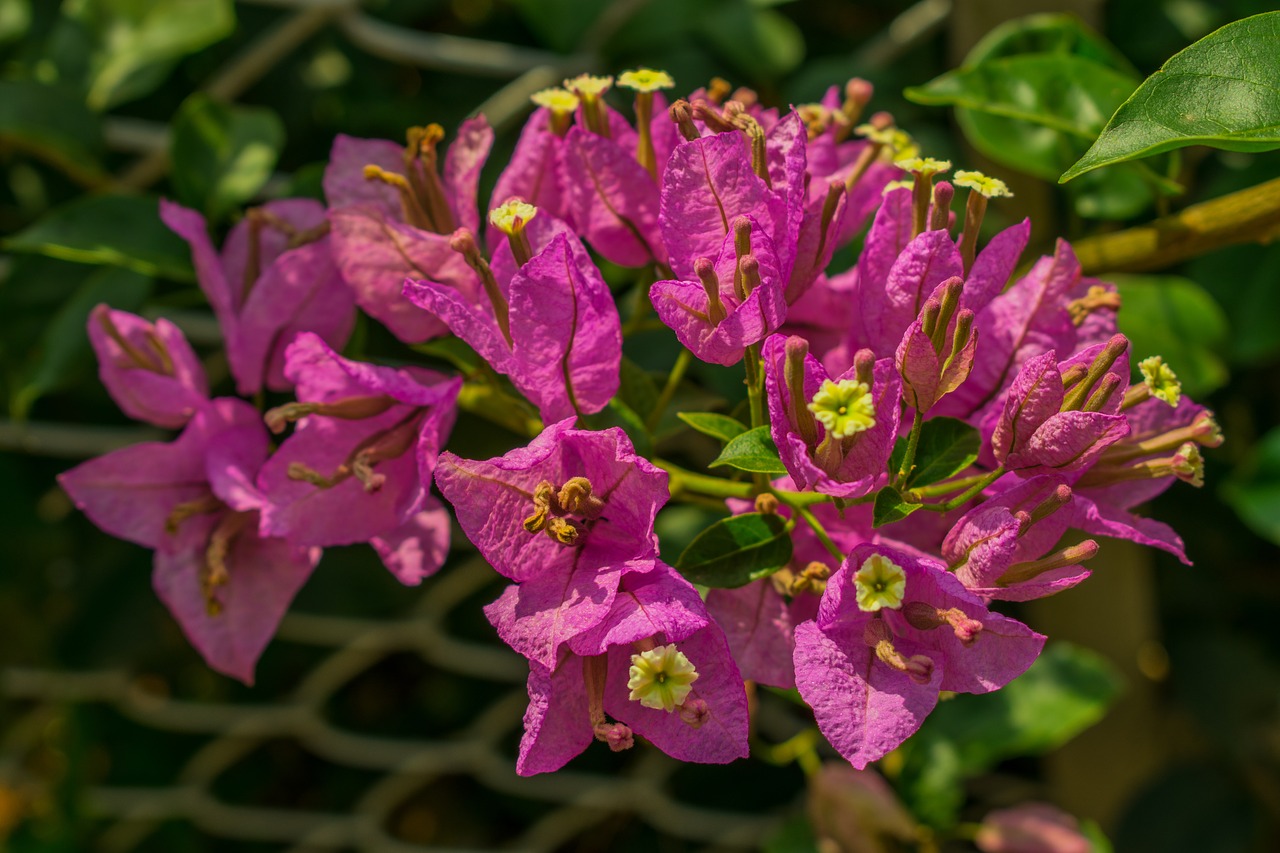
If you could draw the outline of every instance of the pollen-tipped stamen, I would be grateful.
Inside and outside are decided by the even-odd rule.
[[[268,410],[263,416],[265,424],[273,434],[279,434],[283,432],[287,424],[311,415],[318,415],[348,420],[361,420],[382,414],[400,402],[388,395],[380,394],[347,397],[327,402],[294,402],[281,405]]]
[[[105,305],[100,305],[94,312],[100,325],[109,338],[118,345],[135,367],[162,375],[173,375],[173,362],[162,342],[152,334],[148,336],[151,352],[147,352],[134,345],[117,327],[111,317],[109,308]]]
[[[699,139],[700,135],[693,118],[692,106],[687,100],[678,99],[669,108],[668,113],[686,141],[693,141]]]
[[[363,174],[366,180],[377,180],[396,189],[400,198],[403,217],[407,223],[422,230],[441,233],[422,204],[405,176],[385,170],[374,164],[364,166]]]
[[[957,638],[966,646],[975,643],[984,627],[982,622],[972,618],[958,607],[944,609],[919,601],[907,604],[902,611],[904,618],[910,625],[918,630],[933,630],[945,625],[950,627]]]

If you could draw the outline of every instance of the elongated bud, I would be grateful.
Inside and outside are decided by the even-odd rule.
[[[944,181],[936,184],[933,189],[933,197],[928,228],[932,230],[944,230],[949,229],[951,206],[955,193],[952,184]]]
[[[1108,373],[1102,377],[1097,386],[1081,408],[1082,411],[1091,412],[1097,412],[1102,411],[1116,391],[1121,382],[1120,378],[1114,374]]]
[[[996,581],[996,586],[1005,587],[1032,580],[1048,571],[1079,564],[1093,557],[1098,553],[1099,547],[1095,540],[1086,540],[1078,544],[1062,549],[1039,560],[1012,564]]]
[[[210,535],[199,580],[208,617],[217,617],[223,612],[224,606],[218,595],[219,590],[230,582],[231,577],[226,562],[228,556],[236,538],[254,516],[248,513],[229,513],[218,522]]]
[[[735,255],[739,262],[752,251],[750,220],[745,216],[737,216],[732,225],[734,236]],[[734,291],[739,301],[745,301],[747,293],[743,282],[740,264],[735,266],[734,281]]]
[[[1059,484],[1054,491],[1032,510],[1028,516],[1026,525],[1019,530],[1019,537],[1033,526],[1051,515],[1063,507],[1070,501],[1072,493],[1071,487],[1065,484]]]
[[[960,303],[964,281],[957,277],[952,277],[943,284],[939,314],[936,327],[934,333],[930,335],[932,345],[936,353],[942,355],[946,342],[946,333],[952,318]]]
[[[264,422],[273,434],[281,434],[287,425],[309,415],[319,415],[347,420],[361,420],[382,414],[399,402],[387,395],[368,395],[344,398],[328,402],[293,402],[269,409],[264,415]]]
[[[844,90],[844,101],[834,117],[837,124],[836,135],[836,142],[842,142],[848,137],[852,128],[856,126],[874,93],[874,86],[869,82],[860,78],[852,78],[846,84]]]
[[[694,272],[698,277],[708,297],[708,319],[714,328],[728,316],[720,294],[720,284],[712,261],[706,258],[700,258],[694,262]]]
[[[509,306],[486,260],[481,253],[473,234],[469,229],[461,228],[454,232],[450,242],[451,249],[461,254],[466,262],[480,279],[493,311],[497,323],[509,348],[512,344],[509,316]]]
[[[815,417],[808,407],[808,401],[805,394],[805,362],[809,348],[808,341],[798,336],[789,336],[785,344],[785,381],[792,418],[805,444],[811,447],[817,443],[817,429]]]
[[[1077,385],[1085,377],[1088,372],[1088,367],[1080,362],[1072,365],[1067,369],[1062,372],[1062,379],[1064,390],[1068,390]]]
[[[930,339],[936,353],[940,348],[934,340],[939,334],[939,324],[942,307],[938,298],[931,296],[925,302],[921,311],[922,330]],[[943,326],[940,334],[945,334],[945,326]]]
[[[1127,350],[1129,343],[1125,335],[1117,334],[1112,337],[1101,351],[1095,357],[1084,378],[1067,392],[1061,411],[1079,410],[1102,378],[1115,363],[1119,356]]]
[[[752,293],[755,289],[761,285],[761,279],[759,271],[759,263],[754,255],[748,254],[740,258],[738,264],[738,272],[743,285],[744,299]]]
[[[951,627],[956,637],[966,646],[974,644],[983,629],[983,623],[971,618],[958,608],[940,609],[924,602],[911,602],[904,607],[902,612],[907,622],[918,630],[931,630],[946,625]]]
[[[819,242],[814,255],[815,259],[820,262],[823,258],[833,224],[841,202],[846,195],[847,191],[844,183],[840,181],[831,181],[828,185],[828,191],[824,201],[819,223]]]
[[[686,141],[693,141],[700,138],[700,134],[694,122],[691,105],[687,100],[677,99],[669,109],[669,114]]]
[[[701,121],[711,132],[720,133],[738,129],[718,111],[713,104],[702,101],[698,101],[692,104],[692,112],[694,120]]]
[[[766,136],[762,127],[755,118],[745,113],[739,113],[733,117],[733,124],[745,134],[751,145],[752,157],[752,167],[755,174],[763,180],[768,188],[772,188],[767,159]]]
[[[875,356],[869,348],[863,348],[855,353],[854,361],[855,375],[858,382],[870,388],[874,385],[874,374]]]

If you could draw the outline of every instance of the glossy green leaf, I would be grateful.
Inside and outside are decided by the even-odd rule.
[[[920,508],[922,504],[906,500],[899,490],[891,486],[885,486],[877,493],[873,506],[873,526],[877,528],[887,524],[902,520]]]
[[[144,196],[101,195],[79,198],[52,211],[39,221],[3,242],[4,249],[11,252],[33,252],[64,260],[126,267],[140,273],[182,281],[194,281],[188,246],[159,220],[157,198]]]
[[[913,470],[908,475],[903,485],[907,488],[924,486],[952,477],[976,462],[981,443],[981,437],[977,431],[963,422],[952,418],[936,417],[924,422],[917,448]],[[890,460],[890,470],[898,471],[905,455],[906,437],[898,439]]]
[[[717,458],[708,467],[728,466],[755,473],[778,474],[786,473],[786,469],[781,461],[776,447],[771,437],[769,427],[762,426],[747,431],[729,441]]]
[[[1250,449],[1245,459],[1222,488],[1222,495],[1244,522],[1261,537],[1280,545],[1280,428],[1274,428]]]
[[[1175,276],[1133,276],[1115,276],[1123,308],[1118,314],[1119,329],[1131,339],[1131,362],[1136,377],[1138,361],[1152,355],[1160,355],[1179,377],[1185,392],[1200,399],[1227,383],[1228,371],[1222,355],[1226,351],[1229,329],[1225,313],[1212,296],[1193,281]]]
[[[677,417],[695,430],[724,442],[728,442],[748,431],[748,427],[732,417],[716,413],[702,412],[678,412]]]
[[[1100,166],[1141,158],[1189,145],[1208,145],[1233,151],[1258,152],[1280,147],[1280,92],[1275,85],[1280,76],[1280,12],[1268,12],[1226,25],[1176,54],[1134,92],[1117,110],[1086,154],[1059,178],[1064,182]]]
[[[201,93],[195,93],[185,101],[173,120],[170,153],[173,167],[172,178],[180,200],[188,205],[203,210],[211,219],[220,219],[253,197],[270,177],[284,143],[284,127],[274,112],[265,108],[233,106],[220,103]]]
[[[153,282],[148,277],[127,269],[107,267],[93,272],[79,289],[62,306],[46,326],[39,345],[10,405],[11,416],[22,420],[39,397],[65,386],[90,369],[93,357],[86,330],[87,319],[92,309],[100,303],[106,303],[117,309],[137,312],[150,293]]]
[[[917,816],[934,826],[950,826],[954,821],[964,796],[963,779],[983,772],[1008,757],[1042,754],[1056,748],[1099,721],[1118,694],[1120,685],[1113,667],[1097,654],[1064,642],[1052,643],[1028,671],[999,691],[981,695],[962,694],[940,704],[906,745],[899,790]]]
[[[162,82],[173,62],[230,35],[236,26],[232,0],[96,0],[88,3],[68,4],[72,14],[96,36],[96,44],[91,59],[87,100],[90,107],[100,111],[144,94]]]
[[[101,168],[102,136],[101,120],[85,106],[82,99],[71,90],[27,80],[0,81],[0,150],[15,150],[30,154],[64,172],[81,183],[89,185],[99,184],[108,178]]]
[[[792,544],[787,520],[775,514],[748,513],[721,519],[698,535],[677,560],[675,568],[691,582],[710,587],[733,588],[770,575],[786,565],[792,557]]]
[[[957,113],[967,137],[984,154],[995,161],[1048,180],[1056,180],[1063,162],[1094,139],[1115,107],[1133,90],[1134,78],[1088,58],[1067,54],[1028,54],[994,59],[945,73],[925,85],[905,90],[909,100],[928,105],[951,105],[968,111],[972,114]]]

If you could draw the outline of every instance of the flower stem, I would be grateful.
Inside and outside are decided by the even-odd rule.
[[[962,505],[977,496],[988,486],[1005,473],[1002,466],[988,474],[981,477],[969,488],[958,496],[937,504],[922,504],[922,509],[938,512],[948,512]]]
[[[692,357],[691,351],[687,349],[682,349],[673,366],[664,386],[649,415],[645,422],[645,428],[649,433],[653,433],[674,396],[678,387],[691,363]]]
[[[903,460],[896,477],[898,482],[904,482],[911,472],[913,468],[923,423],[923,414],[917,409],[914,413],[912,427],[908,437],[908,441]]]
[[[985,473],[947,480],[911,490],[913,495],[918,498],[937,497],[953,493],[970,487],[974,484],[986,478],[989,475]]]
[[[784,493],[774,492],[780,501],[792,507],[796,513],[812,530],[826,550],[838,561],[842,562],[845,558],[845,554],[833,541],[821,523],[807,506],[798,503],[794,504],[787,500]]]

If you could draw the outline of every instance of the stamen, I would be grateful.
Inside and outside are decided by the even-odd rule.
[[[927,684],[931,679],[934,665],[931,659],[923,655],[915,655],[910,658],[904,658],[894,646],[890,638],[891,634],[888,628],[880,618],[869,622],[864,631],[864,642],[874,650],[877,659],[896,670],[905,673],[914,681],[920,684]]]
[[[840,203],[847,193],[846,185],[840,181],[831,181],[828,186],[828,191],[825,197],[819,225],[819,241],[814,258],[820,261],[823,256],[835,218]]]
[[[773,515],[777,513],[781,505],[777,497],[771,493],[765,492],[756,496],[753,505],[754,511],[758,513]]]
[[[313,414],[348,420],[360,420],[381,415],[399,402],[386,394],[350,397],[330,402],[293,402],[269,409],[264,415],[264,421],[272,434],[279,434],[283,432],[287,424]]]
[[[865,560],[854,576],[854,583],[858,608],[865,612],[874,612],[883,608],[896,609],[902,607],[906,586],[906,574],[903,568],[882,554],[873,554]]]
[[[1117,311],[1121,308],[1121,298],[1118,292],[1113,292],[1100,285],[1092,285],[1087,291],[1085,296],[1070,301],[1067,306],[1071,321],[1077,327],[1083,324],[1090,314],[1103,309]]]
[[[826,581],[830,578],[831,568],[824,563],[817,561],[811,561],[792,580],[788,591],[793,595],[803,592],[813,592],[820,593],[825,589]]]
[[[943,181],[936,184],[933,189],[933,197],[928,228],[934,231],[948,229],[950,224],[950,209],[955,192],[951,183]]]
[[[556,496],[553,484],[544,480],[537,485],[533,495],[534,513],[523,521],[523,528],[530,533],[536,533],[541,532],[546,528],[550,513],[555,509]]]
[[[387,171],[376,165],[370,164],[364,167],[364,177],[368,180],[377,180],[395,188],[400,196],[403,216],[407,223],[422,230],[440,233],[425,209],[405,176]]]
[[[719,77],[713,77],[706,88],[706,94],[709,101],[716,104],[721,103],[729,94],[732,90],[732,84],[723,78]]]
[[[669,109],[669,113],[686,141],[693,141],[700,138],[700,133],[694,123],[691,104],[687,100],[679,99],[673,103]]]
[[[96,307],[93,312],[107,336],[120,347],[132,366],[162,375],[173,375],[172,361],[166,349],[153,332],[149,336],[149,342],[153,352],[149,353],[135,346],[118,328],[112,320],[109,307],[104,304]]]
[[[983,623],[972,618],[958,608],[941,609],[924,602],[912,602],[903,608],[903,616],[910,625],[918,630],[932,630],[945,625],[949,625],[957,638],[966,646],[972,645],[977,640],[983,629]]]
[[[424,127],[413,127],[408,130],[405,157],[405,168],[410,184],[414,187],[422,206],[436,226],[435,231],[442,234],[452,232],[457,226],[439,175],[439,166],[436,146],[443,140],[445,133],[439,124],[432,123]]]
[[[560,544],[566,547],[572,547],[577,544],[580,534],[579,529],[572,521],[559,517],[554,517],[547,520],[546,531],[549,536]]]
[[[1033,579],[1046,572],[1056,569],[1079,564],[1097,555],[1099,547],[1095,540],[1086,540],[1078,544],[1062,549],[1039,560],[1012,564],[996,581],[996,586],[1004,588]]]
[[[294,461],[287,466],[287,477],[292,480],[306,482],[323,489],[332,488],[347,477],[349,473],[342,471],[333,478],[326,477],[318,471],[300,462]]]
[[[579,515],[589,520],[597,518],[602,514],[605,506],[605,501],[593,495],[591,482],[585,477],[578,476],[569,479],[561,488],[558,495],[558,503],[564,512]]]
[[[168,534],[175,535],[183,522],[197,515],[208,514],[221,511],[226,508],[226,504],[211,493],[200,498],[176,504],[165,519],[165,529]]]
[[[252,517],[251,513],[230,513],[219,522],[212,532],[205,553],[205,560],[201,570],[199,579],[207,615],[211,617],[219,616],[223,610],[223,603],[217,596],[217,591],[228,583],[230,579],[226,559],[236,537],[246,526]]]
[[[794,335],[787,338],[785,345],[785,360],[784,365],[785,381],[792,417],[803,440],[808,447],[814,446],[818,441],[816,421],[804,398],[805,380],[805,362],[809,347],[808,342],[803,338]]]
[[[766,136],[762,127],[756,119],[748,114],[742,113],[734,117],[733,124],[746,135],[751,144],[752,158],[752,167],[755,174],[763,180],[767,187],[772,188],[767,159]]]

